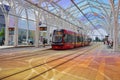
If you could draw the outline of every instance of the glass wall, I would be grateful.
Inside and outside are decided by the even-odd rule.
[[[18,45],[34,45],[35,37],[35,29],[36,25],[35,18],[34,9],[26,9],[24,8],[23,10],[22,5],[21,7],[17,7],[16,10],[17,13],[18,11],[18,14],[21,9],[21,13],[19,15],[18,17],[17,15],[18,19]],[[12,21],[12,19],[10,22],[11,25]]]
[[[25,19],[19,18],[18,21],[18,44],[21,45],[27,45],[27,28],[28,30],[27,24],[27,20]]]

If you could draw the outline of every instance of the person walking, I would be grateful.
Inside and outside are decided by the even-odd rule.
[[[43,38],[43,47],[45,47],[45,42],[46,44],[45,38]]]

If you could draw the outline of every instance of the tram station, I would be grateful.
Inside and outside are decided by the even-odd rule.
[[[120,0],[0,0],[0,80],[120,80],[120,24],[119,20],[120,10]]]

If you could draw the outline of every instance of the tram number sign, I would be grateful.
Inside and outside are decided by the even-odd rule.
[[[47,27],[40,27],[39,30],[42,31],[47,31]]]

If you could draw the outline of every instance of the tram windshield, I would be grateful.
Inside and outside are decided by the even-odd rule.
[[[62,42],[62,39],[63,35],[62,31],[54,31],[53,38],[53,42]]]

